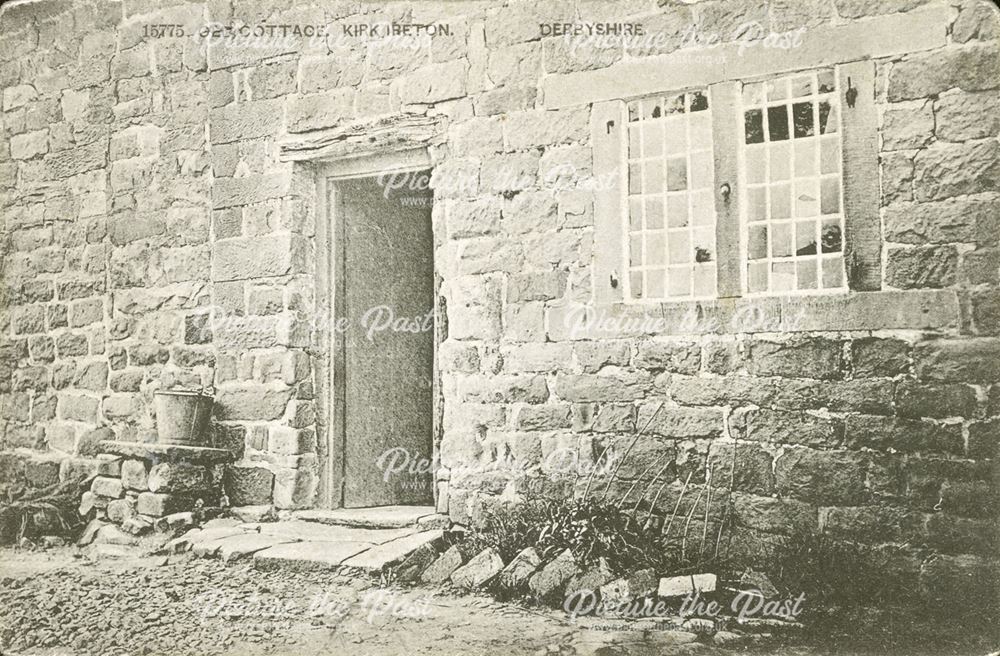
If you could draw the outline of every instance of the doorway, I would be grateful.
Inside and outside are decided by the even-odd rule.
[[[327,507],[355,508],[392,505],[429,505],[433,503],[432,448],[434,424],[434,285],[433,238],[431,218],[432,195],[426,184],[431,172],[426,168],[373,175],[325,175],[326,210],[322,216],[330,238],[328,301],[331,318],[329,336],[329,389],[323,392],[329,405],[327,453],[323,454],[325,486],[321,486],[321,499]]]

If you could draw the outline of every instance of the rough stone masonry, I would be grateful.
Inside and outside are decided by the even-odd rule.
[[[761,327],[671,333],[569,334],[561,328],[566,309],[593,299],[594,192],[582,182],[592,171],[590,104],[553,110],[542,81],[676,52],[696,29],[732,42],[747,21],[777,32],[805,29],[807,35],[887,17],[895,20],[938,4],[922,0],[704,1],[686,4],[650,0],[456,3],[262,1],[42,0],[5,6],[0,15],[2,308],[0,315],[0,479],[40,486],[97,469],[100,440],[145,441],[155,436],[152,391],[178,385],[215,388],[214,435],[239,458],[226,474],[232,504],[298,508],[316,505],[322,460],[316,377],[323,357],[309,319],[317,313],[316,182],[312,166],[279,157],[282,140],[382,116],[435,116],[443,127],[433,144],[433,220],[444,332],[437,351],[443,417],[437,442],[436,501],[457,522],[469,522],[491,504],[520,494],[569,495],[580,479],[545,467],[551,452],[570,448],[584,465],[645,427],[639,449],[648,463],[665,456],[675,479],[659,501],[669,511],[684,481],[716,487],[714,502],[730,505],[738,544],[757,545],[795,530],[820,530],[871,545],[933,593],[984,582],[997,570],[1000,419],[1000,22],[986,1],[952,0],[944,46],[881,58],[876,63],[882,293],[862,311],[847,298],[801,299],[809,318],[793,332]],[[637,48],[574,48],[562,37],[542,37],[538,25],[607,20],[636,23],[664,38]],[[258,48],[192,38],[205,24],[330,25],[335,39],[281,41]],[[447,24],[450,29],[411,48],[374,47],[368,39],[344,38],[340,25]],[[898,320],[918,309],[933,319],[926,328]]]

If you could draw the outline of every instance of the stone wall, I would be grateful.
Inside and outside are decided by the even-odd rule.
[[[985,2],[954,2],[946,47],[878,62],[884,289],[902,291],[849,330],[824,330],[822,314],[808,331],[790,333],[769,328],[575,339],[557,327],[565,307],[592,299],[593,209],[589,106],[547,112],[541,79],[674,51],[683,46],[690,27],[731,41],[747,20],[780,31],[805,27],[808,33],[930,3],[865,0],[781,3],[708,0],[689,5],[628,2],[450,3],[99,2],[100,11],[64,0],[6,6],[0,22],[3,141],[0,150],[4,294],[0,365],[3,478],[40,485],[75,471],[97,471],[97,440],[147,440],[153,433],[152,392],[176,384],[216,390],[216,443],[233,449],[240,460],[229,472],[239,505],[272,501],[281,508],[310,506],[319,498],[322,426],[318,426],[315,372],[323,355],[311,323],[317,308],[314,170],[279,158],[281,138],[399,111],[440,116],[447,127],[444,142],[432,148],[436,258],[449,331],[438,352],[444,403],[437,502],[458,521],[468,521],[487,504],[519,494],[569,494],[582,480],[553,465],[552,454],[573,453],[582,467],[644,427],[640,462],[670,462],[673,482],[658,502],[669,508],[689,474],[692,490],[711,482],[751,543],[798,528],[821,528],[874,545],[907,544],[905,567],[944,576],[981,567],[997,547],[997,446],[1000,439],[1000,143],[997,139],[998,19]],[[208,23],[330,25],[334,41],[297,39],[262,47],[147,34],[150,24],[180,25],[189,36]],[[572,48],[560,37],[539,38],[539,22],[630,20],[663,37],[656,44],[627,49]],[[342,36],[342,25],[446,22],[452,30],[411,50]],[[948,289],[943,331],[897,330],[891,320],[911,292]],[[848,310],[823,305],[831,323]]]

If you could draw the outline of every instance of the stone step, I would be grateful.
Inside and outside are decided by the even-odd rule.
[[[393,528],[402,528],[416,526],[421,519],[424,526],[436,514],[434,506],[401,506],[397,505],[361,508],[321,509],[313,509],[296,511],[291,514],[295,519],[326,524],[353,527],[378,529]]]
[[[370,526],[329,525],[300,518],[276,522],[258,522],[242,523],[232,518],[215,519],[172,540],[163,546],[163,551],[170,553],[190,551],[197,557],[220,558],[228,561],[251,557],[255,568],[338,569],[362,570],[374,574],[386,572],[401,563],[417,549],[440,548],[444,533],[442,528],[427,529],[424,525],[413,523],[413,518],[428,516],[421,510],[409,514],[409,526],[376,529]],[[402,513],[388,515],[402,524]]]
[[[346,541],[363,542],[378,544],[418,532],[416,527],[375,529],[323,524],[298,520],[269,523],[250,523],[241,525],[241,527],[264,534],[277,536],[297,541],[340,542]]]
[[[371,573],[383,572],[388,567],[398,564],[414,551],[424,545],[440,543],[444,533],[441,529],[436,529],[417,533],[380,544],[349,558],[341,564],[346,567],[361,569]]]
[[[344,541],[345,542],[298,542],[281,544],[253,553],[253,563],[255,567],[273,569],[286,568],[296,570],[323,569],[336,569],[345,560],[374,546],[372,543]]]

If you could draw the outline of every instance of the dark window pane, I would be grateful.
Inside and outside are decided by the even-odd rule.
[[[841,229],[838,223],[830,222],[824,222],[821,233],[822,253],[840,252],[842,248],[842,238]]]
[[[812,104],[805,101],[805,103],[797,103],[793,105],[793,111],[794,133],[796,138],[813,136],[814,132]]]
[[[768,123],[769,141],[778,141],[789,139],[788,128],[787,106],[783,105],[782,106],[772,107],[768,107]]]
[[[707,110],[708,106],[708,97],[699,91],[697,91],[690,94],[691,100],[691,112]]]
[[[629,122],[634,122],[639,120],[639,108],[637,102],[633,102],[628,105]]]
[[[704,247],[700,246],[695,246],[695,262],[702,263],[709,262],[712,260],[712,256],[711,251]]]
[[[763,143],[763,120],[761,110],[757,109],[745,111],[745,142],[748,144],[759,143]]]

